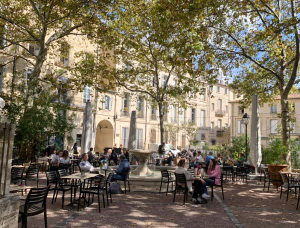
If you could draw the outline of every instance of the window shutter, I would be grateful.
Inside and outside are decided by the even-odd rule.
[[[108,97],[109,107],[110,112],[112,109],[112,98],[110,97]]]
[[[105,109],[105,96],[102,96],[102,109]]]

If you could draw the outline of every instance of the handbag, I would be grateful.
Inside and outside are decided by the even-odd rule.
[[[110,185],[110,190],[111,194],[123,194],[123,192],[121,188],[121,186],[119,182],[112,182]]]

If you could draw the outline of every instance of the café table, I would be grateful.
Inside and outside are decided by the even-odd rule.
[[[22,196],[23,194],[23,192],[27,190],[32,188],[31,186],[21,185],[11,184],[9,188],[10,193],[22,192]]]
[[[93,178],[99,175],[100,174],[94,173],[85,173],[85,175],[83,175],[80,173],[73,173],[73,174],[66,176],[61,177],[61,179],[68,179],[77,180],[77,181],[85,183],[85,181],[91,178]],[[73,206],[74,204],[78,204],[79,199],[76,199],[76,193],[74,189],[74,200],[67,206]]]

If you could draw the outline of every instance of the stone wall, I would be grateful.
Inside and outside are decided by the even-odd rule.
[[[3,198],[0,198],[0,227],[3,228],[16,228],[18,227],[18,223],[19,205],[19,196],[7,195]]]

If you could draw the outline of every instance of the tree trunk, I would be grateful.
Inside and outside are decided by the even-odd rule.
[[[283,158],[284,160],[285,158],[289,165],[291,165],[291,155],[290,151],[288,147],[288,143],[289,137],[288,138],[289,132],[289,125],[288,127],[289,119],[289,111],[288,102],[288,98],[283,92],[281,95],[281,122],[282,130],[281,128],[282,145],[287,147],[287,153],[286,158],[284,155]]]
[[[164,142],[164,112],[163,107],[161,103],[158,104],[159,110],[159,116],[160,132],[160,138],[161,140],[160,139],[161,146]]]

